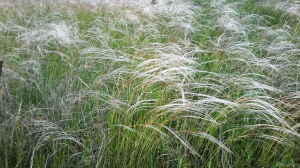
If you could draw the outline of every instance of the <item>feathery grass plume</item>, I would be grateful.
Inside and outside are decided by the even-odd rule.
[[[258,3],[259,6],[272,8],[276,10],[281,11],[285,13],[290,15],[299,17],[300,16],[299,14],[300,6],[299,2],[291,0],[285,1],[274,0],[272,1],[269,0],[265,2]]]
[[[34,165],[34,160],[37,154],[38,150],[49,143],[56,143],[60,144],[60,141],[62,141],[62,146],[65,142],[63,141],[69,141],[75,144],[76,145],[83,146],[80,141],[75,138],[71,135],[66,132],[65,132],[59,128],[56,124],[47,121],[39,120],[35,120],[33,121],[32,122],[32,130],[30,134],[31,134],[38,137],[36,144],[33,149],[32,152],[30,164],[30,168],[32,168]]]
[[[135,9],[142,12],[147,15],[152,16],[159,14],[167,14],[171,16],[182,15],[191,15],[194,13],[190,10],[196,7],[190,2],[192,1],[188,1],[176,0],[175,1],[169,0],[158,0],[156,4],[151,4],[151,1],[145,0],[126,0],[128,1],[122,0],[114,0],[110,1],[106,0],[101,0],[103,1],[98,1],[98,5],[107,6],[105,7],[126,8],[130,8]]]
[[[119,51],[114,50],[110,48],[86,48],[88,49],[84,49],[81,53],[83,55],[88,55],[83,59],[92,60],[92,62],[96,61],[101,62],[101,61],[105,61],[109,60],[113,62],[129,62],[131,61],[130,58],[123,53]]]
[[[218,19],[217,22],[221,28],[222,27],[225,30],[227,31],[245,35],[246,33],[245,26],[240,23],[240,19],[238,18],[238,14],[231,6],[227,5],[224,5],[226,6],[222,6],[220,9],[216,9],[219,11],[217,12],[222,14],[221,15]]]
[[[143,79],[145,84],[151,84],[161,82],[172,85],[179,83],[183,81],[188,81],[192,79],[194,74],[197,70],[193,68],[193,65],[198,64],[193,60],[192,55],[200,51],[193,47],[188,44],[169,44],[165,45],[156,43],[151,45],[147,50],[151,50],[149,51],[154,53],[149,56],[153,57],[151,59],[147,59],[137,66],[138,70],[137,77]]]
[[[156,4],[151,4],[151,1],[145,0],[139,0],[137,1],[133,0],[125,1],[105,1],[99,2],[98,6],[109,9],[114,8],[125,13],[125,18],[133,23],[138,23],[142,20],[147,19],[153,19],[157,20],[168,19],[168,23],[165,23],[167,26],[178,29],[176,30],[182,32],[186,35],[195,30],[191,26],[194,21],[193,14],[194,16],[194,11],[199,10],[199,7],[195,6],[192,2],[188,1],[177,0],[173,1],[169,0],[158,0]],[[133,12],[128,13],[129,10]],[[133,13],[134,12],[134,16]]]
[[[18,38],[22,41],[27,45],[30,46],[35,45],[37,44],[42,46],[45,45],[47,46],[52,40],[60,45],[65,46],[76,44],[80,41],[77,30],[75,25],[71,26],[68,26],[65,22],[61,22],[59,23],[50,23],[41,27],[31,30],[30,29],[22,33]]]

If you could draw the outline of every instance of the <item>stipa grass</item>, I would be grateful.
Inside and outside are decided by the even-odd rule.
[[[10,10],[0,10],[0,42],[2,57],[5,62],[0,91],[1,104],[0,119],[0,141],[0,161],[5,168],[14,167],[190,167],[299,167],[297,158],[299,147],[299,113],[298,42],[297,24],[283,23],[283,18],[276,20],[270,18],[278,15],[278,7],[267,11],[259,4],[248,1],[194,1],[158,1],[153,4],[149,1],[123,1],[119,3],[115,1],[83,1],[79,4],[72,1],[27,1],[16,1],[4,3]]]

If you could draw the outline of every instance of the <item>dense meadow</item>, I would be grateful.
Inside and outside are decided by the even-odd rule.
[[[300,166],[300,2],[290,0],[102,0],[0,0],[0,61],[4,61],[0,81],[0,168],[296,168]]]

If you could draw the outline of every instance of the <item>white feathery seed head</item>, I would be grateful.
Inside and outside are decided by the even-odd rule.
[[[51,23],[44,25],[40,27],[37,27],[33,29],[28,29],[24,32],[20,34],[19,38],[20,40],[26,42],[24,43],[28,45],[37,44],[43,46],[41,45],[46,45],[53,40],[60,45],[65,46],[71,45],[80,42],[79,36],[75,25],[67,25],[67,23],[63,22],[53,23]]]

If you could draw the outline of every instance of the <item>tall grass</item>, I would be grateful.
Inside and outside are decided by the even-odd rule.
[[[279,8],[269,8],[269,4],[250,1],[216,0],[175,1],[161,0],[154,3],[145,0],[133,1],[63,1],[45,0],[41,1],[29,0],[25,1],[16,0],[1,2],[0,19],[0,60],[4,60],[4,69],[0,81],[0,164],[3,168],[20,167],[97,167],[276,167],[299,167],[299,85],[299,45],[298,16]],[[281,5],[279,1],[271,5]]]

